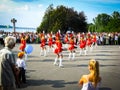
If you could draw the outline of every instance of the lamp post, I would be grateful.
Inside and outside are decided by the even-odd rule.
[[[13,28],[15,34],[15,23],[18,21],[14,18],[12,18],[11,21],[13,24]]]

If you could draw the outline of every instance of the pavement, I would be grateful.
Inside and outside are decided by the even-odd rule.
[[[22,87],[16,90],[80,90],[81,88],[82,87],[78,85],[79,78],[80,79],[83,74],[87,74],[89,73],[88,68],[88,64],[89,60],[93,58],[94,59],[99,61],[100,65],[100,75],[102,78],[102,80],[100,90],[120,90],[120,49],[118,45],[112,45],[98,46],[95,48],[93,48],[93,51],[89,51],[87,54],[87,56],[83,55],[80,56],[79,54],[79,50],[80,49],[76,48],[76,55],[75,60],[69,60],[68,57],[68,51],[63,51],[63,55],[64,55],[63,59],[63,63],[64,67],[63,68],[59,68],[59,66],[57,66],[53,65],[55,57],[56,57],[52,50],[48,53],[46,57],[42,56],[40,56],[40,45],[38,44],[31,44],[33,47],[33,52],[29,55],[28,56],[27,64],[27,68],[26,72],[27,82],[26,84],[22,84]],[[17,44],[15,48],[12,50],[16,53],[16,55],[19,50],[19,44]]]

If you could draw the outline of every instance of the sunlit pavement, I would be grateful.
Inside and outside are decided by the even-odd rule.
[[[85,74],[89,73],[88,70],[88,61],[93,58],[94,59],[98,60],[100,64],[100,74],[102,78],[101,86],[100,90],[120,90],[120,50],[119,46],[97,46],[97,47],[93,49],[93,51],[87,53],[87,56],[83,55],[80,56],[79,54],[79,50],[77,47],[76,51],[76,55],[75,60],[68,60],[68,51],[63,51],[64,58],[63,59],[63,63],[64,67],[60,68],[57,66],[53,65],[54,61],[55,55],[52,51],[52,50],[48,53],[46,57],[42,56],[40,56],[40,45],[38,44],[30,44],[32,45],[34,50],[33,51],[29,56],[28,54],[27,69],[26,75],[27,77],[27,84],[22,84],[21,88],[19,89],[24,90],[79,90],[82,88],[78,86],[78,82],[80,78],[83,74]],[[17,46],[14,48],[15,53],[17,53],[19,49],[19,45],[15,45]],[[19,90],[18,88],[17,90]]]

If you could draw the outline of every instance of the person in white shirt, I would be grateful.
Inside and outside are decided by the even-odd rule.
[[[18,57],[16,63],[16,64],[20,70],[19,77],[19,81],[23,83],[26,83],[26,75],[25,77],[26,65],[24,58],[23,60],[24,54],[24,52],[20,52],[18,53]]]

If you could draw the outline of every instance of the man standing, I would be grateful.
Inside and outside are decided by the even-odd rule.
[[[15,90],[16,87],[15,82],[15,73],[16,67],[15,63],[16,65],[15,61],[15,57],[12,51],[12,50],[15,46],[16,41],[15,37],[11,36],[7,36],[9,37],[6,37],[4,41],[5,45],[5,49],[4,47],[1,51],[0,49],[0,90]]]

